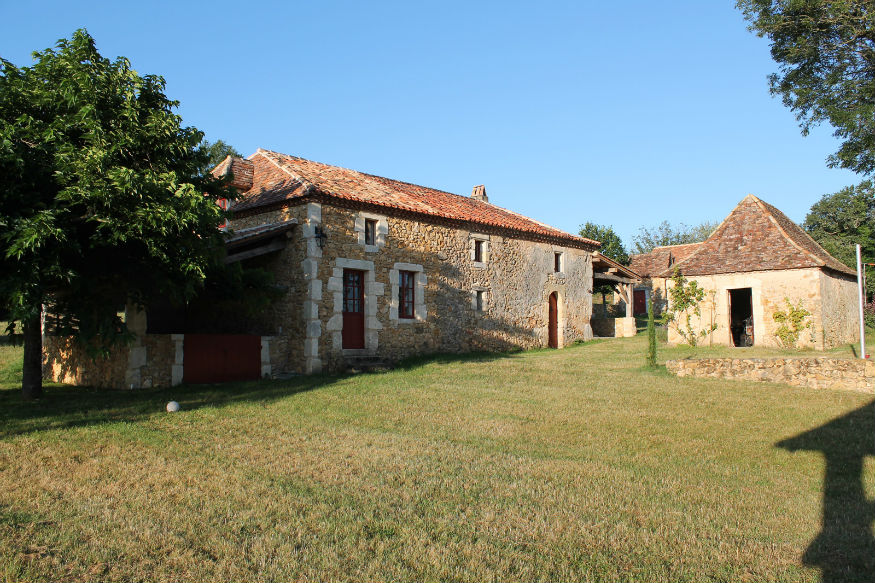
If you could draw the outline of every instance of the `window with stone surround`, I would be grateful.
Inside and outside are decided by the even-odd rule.
[[[412,271],[399,270],[398,297],[398,318],[410,319],[414,318],[415,296],[415,279],[416,273]]]
[[[481,314],[485,312],[487,308],[487,297],[488,291],[487,287],[475,286],[472,290],[472,308],[476,314]]]
[[[376,238],[377,220],[373,219],[365,219],[364,224],[364,242],[366,246],[376,246]]]
[[[389,270],[389,280],[391,288],[389,311],[389,319],[397,324],[407,324],[421,322],[427,320],[427,311],[425,303],[425,291],[427,283],[427,277],[421,264],[395,263],[393,268]]]
[[[563,252],[554,252],[554,273],[563,273]]]
[[[489,262],[490,248],[490,242],[489,237],[490,236],[472,233],[469,235],[470,247],[470,256],[475,268],[485,268]]]
[[[366,252],[376,252],[385,246],[388,233],[388,221],[386,216],[363,212],[358,212],[355,217],[354,230],[357,234],[358,244],[364,246]]]

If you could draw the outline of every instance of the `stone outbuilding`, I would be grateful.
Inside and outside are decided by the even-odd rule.
[[[648,301],[665,302],[674,271],[678,270],[689,280],[695,281],[706,290],[706,297],[700,305],[701,318],[694,323],[698,329],[717,327],[704,341],[733,346],[777,346],[775,312],[786,309],[786,301],[802,306],[811,314],[808,319],[811,325],[800,335],[798,346],[822,350],[854,341],[859,327],[856,276],[854,271],[830,255],[796,224],[775,207],[752,195],[747,195],[707,239],[700,243],[655,248],[651,253],[631,256],[630,268],[645,278],[647,283],[635,292],[644,292]],[[670,328],[669,343],[678,343],[682,339]]]

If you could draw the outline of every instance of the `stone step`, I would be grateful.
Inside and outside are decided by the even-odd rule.
[[[384,372],[392,369],[393,367],[391,363],[379,357],[371,356],[360,356],[358,357],[347,357],[345,360],[345,368],[347,373],[357,374],[367,372]]]

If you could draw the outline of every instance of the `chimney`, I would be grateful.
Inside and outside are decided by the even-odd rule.
[[[477,185],[479,186],[474,186],[472,191],[471,198],[485,202],[488,202],[488,199],[484,185]]]
[[[233,157],[229,156],[211,172],[216,178],[220,178],[230,176],[231,180],[229,184],[241,192],[245,192],[251,189],[253,184],[253,175],[254,165],[252,161],[246,159]]]

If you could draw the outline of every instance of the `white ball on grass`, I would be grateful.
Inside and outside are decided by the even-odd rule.
[[[174,401],[171,401],[167,403],[166,408],[167,412],[176,412],[180,410],[180,406],[178,402]]]

